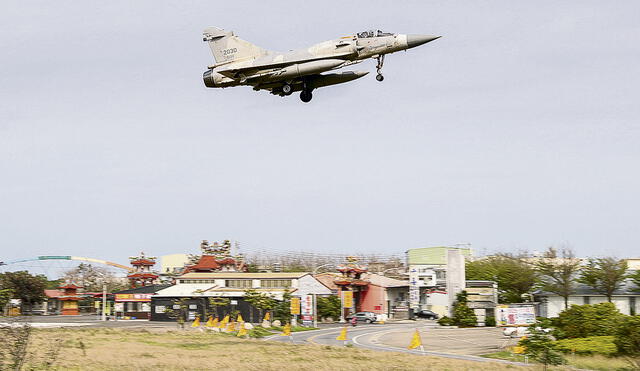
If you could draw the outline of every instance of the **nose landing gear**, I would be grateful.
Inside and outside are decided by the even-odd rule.
[[[382,69],[384,62],[385,55],[383,54],[377,57],[376,56],[377,62],[376,69],[377,71],[376,80],[380,82],[381,82],[384,80],[384,76],[382,74]]]

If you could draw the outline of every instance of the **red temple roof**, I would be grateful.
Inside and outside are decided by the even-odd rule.
[[[152,273],[148,273],[142,272],[140,273],[133,273],[126,276],[129,278],[157,278],[158,276],[159,275]]]
[[[136,265],[141,265],[152,266],[156,264],[156,262],[152,260],[146,259],[142,258],[144,259],[139,259],[131,261],[131,264],[135,266]]]
[[[211,271],[216,270],[220,268],[220,264],[216,260],[214,256],[208,255],[201,255],[199,262],[194,265],[190,266],[186,268],[184,273],[196,271]]]
[[[77,289],[82,288],[82,286],[78,286],[72,283],[61,286],[60,286],[57,288],[64,289]]]

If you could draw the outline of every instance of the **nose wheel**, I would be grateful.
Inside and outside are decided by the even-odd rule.
[[[377,57],[376,56],[377,62],[376,69],[377,71],[376,80],[380,82],[381,82],[384,80],[384,76],[382,74],[382,69],[384,62],[385,55],[383,54]]]
[[[281,89],[284,95],[287,96],[293,93],[293,89],[291,85],[287,83],[288,84],[284,84]]]

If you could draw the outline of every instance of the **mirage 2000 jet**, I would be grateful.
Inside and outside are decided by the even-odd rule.
[[[305,49],[301,49],[283,53],[268,51],[239,38],[230,32],[215,27],[208,27],[203,32],[203,41],[208,42],[216,63],[209,66],[203,77],[205,86],[211,88],[239,86],[241,85],[252,86],[255,91],[263,89],[280,96],[287,96],[296,91],[300,91],[300,99],[304,102],[311,102],[313,89],[348,82],[367,75],[367,71],[348,71],[336,73],[323,73],[358,63],[370,58],[377,58],[377,81],[383,81],[382,69],[385,55],[415,47],[437,39],[441,36],[395,34],[379,31],[366,31],[317,44]]]

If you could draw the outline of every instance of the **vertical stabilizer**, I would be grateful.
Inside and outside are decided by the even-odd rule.
[[[218,64],[235,60],[240,60],[254,58],[267,53],[267,51],[253,44],[241,39],[234,35],[232,31],[228,31],[215,27],[208,27],[203,32],[203,41],[207,41],[210,47],[216,63]]]

